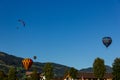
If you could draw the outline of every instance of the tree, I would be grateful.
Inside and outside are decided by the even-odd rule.
[[[0,80],[2,80],[6,77],[5,76],[4,72],[0,70]]]
[[[8,80],[7,76],[6,78],[5,76],[3,80]]]
[[[78,73],[77,69],[76,69],[73,67],[69,68],[71,69],[66,69],[64,74],[65,78],[67,76],[71,76],[69,77],[73,80],[77,78]]]
[[[64,73],[64,77],[65,76],[69,74],[69,70],[70,69],[66,68]]]
[[[16,72],[15,68],[11,67],[9,70],[8,75],[8,80],[16,80]]]
[[[17,67],[15,68],[16,70],[16,75],[18,79],[19,77],[19,80],[24,80],[22,78],[24,77],[22,76],[26,74],[23,74],[23,68],[21,67]]]
[[[46,80],[51,80],[52,79],[54,74],[53,73],[53,67],[51,63],[46,63],[43,69]]]
[[[31,75],[31,79],[29,80],[39,80],[39,76],[36,69],[35,69]]]
[[[93,66],[93,70],[94,74],[98,79],[103,80],[104,75],[106,71],[106,68],[104,64],[104,60],[100,58],[96,58],[94,61]]]
[[[120,80],[120,58],[116,58],[113,63],[112,65],[113,73],[112,72],[113,76],[113,80]]]
[[[68,73],[71,77],[71,78],[76,79],[77,77],[78,71],[74,68],[73,67],[71,68],[70,69]]]

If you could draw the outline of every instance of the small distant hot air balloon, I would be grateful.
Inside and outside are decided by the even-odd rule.
[[[107,47],[109,47],[112,42],[112,38],[110,37],[103,37],[102,40],[103,44]]]
[[[36,60],[37,56],[33,56],[34,60]]]
[[[32,59],[28,58],[26,58],[22,60],[22,63],[25,69],[26,70],[27,70],[31,67],[33,63]]]

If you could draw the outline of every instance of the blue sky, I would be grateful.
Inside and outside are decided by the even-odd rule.
[[[112,66],[113,61],[115,58],[120,56],[120,35],[119,37],[120,31],[120,1],[118,0],[0,0],[0,51],[6,52],[13,55],[26,58],[27,57],[33,58],[34,55],[38,56],[36,61],[43,62],[52,62],[61,64],[65,65],[79,69],[89,67],[91,67],[95,58],[99,57],[103,59],[104,59],[106,65],[108,65]],[[105,48],[105,47],[102,42],[102,38],[105,36],[111,36],[113,41],[109,48]],[[24,28],[20,22],[18,22],[18,19],[21,19],[25,21],[26,25]],[[17,30],[16,27],[20,27]]]

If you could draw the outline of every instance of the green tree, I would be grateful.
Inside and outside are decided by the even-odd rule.
[[[64,73],[64,77],[65,76],[69,74],[69,69],[66,68]]]
[[[78,71],[74,68],[73,67],[71,68],[70,69],[68,73],[71,77],[71,78],[76,79],[77,77]]]
[[[120,80],[120,58],[116,58],[113,63],[112,65],[113,73],[113,80]]]
[[[16,72],[15,68],[11,67],[9,70],[8,75],[8,80],[16,80]]]
[[[103,80],[104,75],[106,71],[106,68],[104,64],[104,60],[100,58],[96,58],[94,61],[93,66],[93,70],[94,74],[98,79]]]
[[[5,76],[3,80],[8,80],[7,76],[6,78]]]
[[[35,69],[31,75],[31,79],[29,80],[39,80],[39,76],[36,69]]]
[[[2,80],[6,77],[5,76],[4,72],[0,70],[0,80]]]
[[[46,63],[43,69],[46,80],[51,80],[53,77],[54,76],[53,71],[53,67],[51,63]]]

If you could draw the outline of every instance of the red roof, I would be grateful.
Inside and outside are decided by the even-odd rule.
[[[94,74],[95,73],[79,73],[78,76],[78,78],[83,78],[81,77],[86,78],[96,78]],[[113,78],[113,77],[112,73],[105,73],[104,78]]]
[[[28,72],[27,70],[26,75],[30,75],[34,72]]]

